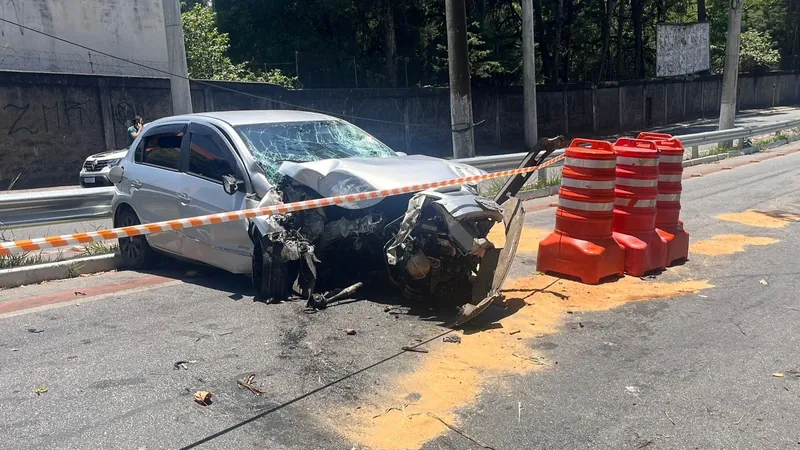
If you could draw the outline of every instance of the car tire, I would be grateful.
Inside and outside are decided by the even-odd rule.
[[[276,303],[288,299],[289,295],[289,271],[288,264],[280,260],[276,253],[274,244],[265,242],[265,239],[260,239],[256,244],[253,252],[252,265],[252,277],[256,300],[271,303]]]
[[[127,268],[135,270],[141,270],[151,267],[154,263],[157,256],[153,249],[151,248],[144,235],[139,235],[131,237],[118,239],[119,245],[119,250],[122,260],[122,265]],[[114,227],[125,227],[129,226],[140,225],[141,221],[133,210],[129,207],[123,206],[116,215],[114,223]]]

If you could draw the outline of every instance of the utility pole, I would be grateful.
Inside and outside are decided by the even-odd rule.
[[[453,154],[455,158],[465,158],[475,156],[470,72],[468,54],[466,9],[465,0],[445,0],[446,15],[450,93],[451,127],[453,146]]]
[[[741,28],[742,0],[730,0],[730,5],[729,16],[723,73],[723,77],[719,125],[719,130],[723,130],[733,128],[736,114],[736,101],[739,66],[740,40]]]
[[[192,113],[191,93],[187,66],[179,0],[162,0],[166,40],[169,64],[171,94],[173,114],[177,115]]]
[[[523,90],[524,112],[524,132],[526,149],[532,149],[537,144],[538,138],[537,106],[536,93],[536,78],[534,44],[534,17],[533,0],[522,0],[522,32],[523,54]]]

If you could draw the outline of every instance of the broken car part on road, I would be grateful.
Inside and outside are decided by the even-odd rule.
[[[269,302],[286,300],[296,294],[306,300],[311,308],[322,309],[330,302],[345,298],[361,286],[360,280],[372,279],[376,268],[385,267],[387,279],[407,298],[419,301],[434,301],[457,308],[456,326],[472,319],[501,297],[500,288],[507,275],[514,257],[524,221],[524,210],[520,201],[513,197],[530,177],[527,173],[511,177],[494,200],[480,196],[475,185],[449,186],[337,206],[250,219],[249,232],[255,246],[253,257],[253,281],[258,297]],[[431,167],[428,161],[408,158],[373,160],[364,157],[302,163],[284,162],[278,170],[285,175],[279,188],[263,199],[259,207],[276,204],[276,199],[288,203],[396,187],[397,172],[414,177],[415,166]],[[563,142],[563,138],[541,140],[525,159],[521,167],[532,167],[541,163]],[[487,239],[490,229],[502,222],[507,242],[501,250]],[[354,282],[358,283],[333,295],[321,293]]]

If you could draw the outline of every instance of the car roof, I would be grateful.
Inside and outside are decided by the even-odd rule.
[[[322,114],[304,111],[288,110],[244,110],[242,111],[230,111],[208,112],[199,113],[168,117],[154,121],[154,123],[163,120],[190,120],[200,118],[206,118],[219,120],[227,123],[232,126],[260,123],[274,123],[297,122],[329,120],[337,120],[334,117]]]

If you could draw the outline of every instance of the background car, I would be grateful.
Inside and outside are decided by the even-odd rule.
[[[128,149],[121,150],[109,151],[92,155],[86,159],[81,169],[79,177],[80,185],[87,188],[92,187],[111,186],[114,184],[108,180],[108,174],[111,168],[119,164],[128,153]]]

